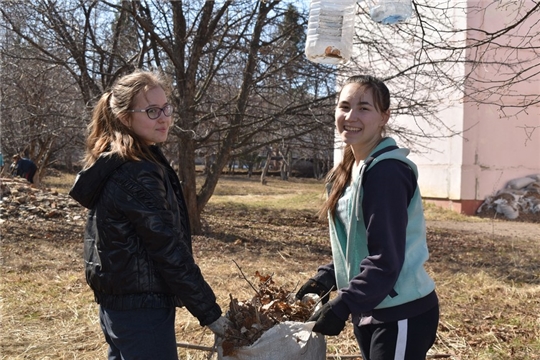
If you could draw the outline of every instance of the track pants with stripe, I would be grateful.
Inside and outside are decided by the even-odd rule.
[[[437,306],[432,309],[418,316],[393,322],[378,324],[370,324],[358,326],[354,325],[354,333],[360,347],[364,360],[425,360],[428,351],[435,341],[439,318],[439,307]]]

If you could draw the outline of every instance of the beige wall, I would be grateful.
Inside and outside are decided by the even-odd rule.
[[[525,67],[537,66],[536,73],[540,67],[540,57],[533,50],[518,49],[526,46],[540,48],[540,39],[527,39],[532,25],[540,21],[540,14],[536,18],[524,23],[506,36],[501,37],[496,41],[509,45],[505,48],[494,50],[489,46],[467,52],[468,59],[476,60],[481,57],[488,64],[491,60],[505,64],[515,63],[519,60],[527,61],[523,66],[485,65],[476,68],[456,64],[455,73],[459,77],[460,71],[473,73],[476,81],[470,83],[464,94],[459,94],[463,101],[452,101],[456,94],[449,96],[449,101],[441,106],[440,117],[450,129],[463,131],[462,135],[430,140],[430,150],[422,151],[417,149],[411,157],[418,164],[420,173],[419,182],[424,197],[452,201],[478,203],[503,188],[508,181],[519,177],[540,173],[540,105],[530,106],[526,109],[522,107],[524,97],[538,97],[540,93],[540,76],[533,71],[526,71]],[[471,11],[467,17],[467,28],[478,28],[492,33],[526,9],[507,4],[503,7],[488,6],[492,1],[470,1],[472,7],[479,6],[487,10],[485,14],[479,11]],[[505,94],[498,94],[477,96],[477,91],[501,85],[521,71],[523,81],[506,89]],[[463,20],[458,13],[452,20],[459,28]],[[402,125],[410,124],[411,119],[404,117],[395,121]],[[471,33],[467,37],[480,39],[481,33]],[[430,125],[424,124],[427,130]]]
[[[502,65],[485,65],[473,69],[468,66],[467,71],[472,71],[477,79],[468,91],[473,97],[476,89],[484,89],[503,84],[512,77],[521,81],[507,89],[504,95],[482,96],[474,99],[485,104],[466,103],[463,114],[464,128],[471,128],[464,135],[462,167],[463,169],[461,199],[482,199],[503,188],[509,180],[532,174],[540,173],[540,104],[526,109],[522,107],[524,98],[531,99],[540,95],[540,76],[538,72],[540,65],[540,58],[531,47],[540,48],[540,39],[529,38],[532,28],[537,27],[540,15],[534,17],[497,40],[498,43],[507,44],[506,48],[494,49],[487,45],[477,50],[468,51],[468,56],[473,59],[480,57]],[[479,3],[486,8],[486,14],[471,12],[468,17],[469,28],[481,28],[490,33],[494,32],[503,25],[529,10],[534,5],[532,1],[526,2],[527,8],[519,7],[513,2],[505,2],[505,7],[487,6],[494,2],[484,0]],[[469,37],[480,38],[481,34],[470,32]],[[524,65],[518,65],[516,60],[524,61]],[[536,70],[526,70],[532,66],[536,66]]]
[[[503,65],[484,65],[476,67],[457,62],[450,70],[457,79],[472,71],[473,79],[465,88],[465,92],[452,92],[445,95],[437,114],[445,125],[446,130],[407,116],[392,117],[393,125],[420,129],[435,137],[428,140],[419,139],[416,145],[409,146],[413,151],[411,157],[419,167],[419,184],[424,197],[442,200],[455,210],[464,211],[460,204],[468,203],[468,213],[486,198],[504,187],[509,180],[532,174],[540,174],[540,104],[523,109],[523,101],[540,96],[540,54],[536,54],[540,46],[540,39],[527,37],[539,31],[530,31],[540,24],[540,15],[537,11],[534,18],[522,24],[511,32],[496,39],[497,43],[508,45],[496,50],[490,45],[464,52],[464,56],[470,60],[482,60],[485,64],[495,61]],[[448,21],[457,29],[476,28],[493,33],[533,7],[535,2],[524,0],[525,7],[518,8],[514,1],[495,2],[491,0],[467,0],[470,11],[464,12],[462,8],[465,0],[450,0],[450,10],[455,4],[456,11],[446,13]],[[458,46],[473,43],[472,39],[482,40],[485,32],[460,32],[448,40]],[[503,87],[505,93],[478,96],[476,91],[497,88],[521,72],[519,84],[509,87]],[[385,74],[384,58],[374,73]],[[362,53],[357,51],[356,56],[362,61]],[[396,84],[391,84],[391,92],[396,90]],[[340,158],[341,151],[337,151],[336,159]],[[369,31],[369,24],[361,24]],[[420,46],[412,42],[406,46]],[[517,65],[521,61],[526,61],[521,65]],[[436,58],[438,54],[430,54]]]

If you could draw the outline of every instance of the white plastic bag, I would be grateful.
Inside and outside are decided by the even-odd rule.
[[[326,344],[324,336],[322,334],[311,332],[315,322],[294,322],[286,321],[278,324],[267,330],[254,344],[237,349],[233,355],[227,356],[223,356],[223,350],[221,346],[218,346],[218,360],[322,360],[326,359]]]
[[[506,185],[507,188],[516,189],[522,189],[526,187],[532,183],[535,182],[535,179],[531,177],[524,177],[515,179],[509,181]]]

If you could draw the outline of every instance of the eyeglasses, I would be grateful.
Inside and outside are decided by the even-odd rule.
[[[173,110],[173,106],[169,104],[168,104],[163,107],[164,108],[156,107],[150,107],[146,109],[139,109],[129,110],[127,111],[132,113],[137,112],[144,112],[147,114],[148,118],[154,120],[159,118],[162,112],[166,117],[170,117],[172,114]]]

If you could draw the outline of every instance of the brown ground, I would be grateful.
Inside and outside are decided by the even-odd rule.
[[[540,256],[538,252],[540,224],[532,222],[526,222],[479,219],[475,221],[428,221],[428,238],[431,255],[428,266],[438,282],[442,313],[438,339],[432,353],[451,359],[540,359],[538,331],[522,331],[523,324],[539,321],[540,305],[537,288],[540,284]],[[35,215],[30,207],[25,218],[17,217],[17,213],[10,213],[2,204],[0,265],[2,292],[2,336],[0,340],[0,359],[103,359],[106,349],[95,316],[96,309],[84,280],[81,258],[83,219],[74,218],[76,214],[85,214],[81,209],[68,207],[58,214],[51,212]],[[232,261],[238,263],[244,273],[251,277],[256,271],[275,275],[276,281],[292,290],[314,273],[316,266],[330,260],[326,225],[317,219],[312,212],[302,211],[254,210],[231,209],[221,205],[209,205],[204,213],[205,235],[194,237],[194,252],[201,269],[216,292],[220,305],[226,309],[230,294],[242,300],[251,296],[251,290]],[[179,342],[208,346],[212,344],[211,335],[197,324],[193,317],[183,309],[178,311],[177,336]],[[357,353],[357,347],[349,327],[340,336],[328,338],[328,355]],[[485,280],[497,279],[500,283],[491,289],[480,282],[477,290],[466,280],[481,270],[485,275]],[[492,357],[477,357],[478,352],[489,347],[499,352]],[[192,350],[190,355],[180,350],[186,359],[201,359],[202,351]],[[460,288],[455,274],[463,274],[464,288]],[[531,289],[523,292],[517,288],[522,285]],[[502,290],[508,292],[502,299],[499,294]],[[506,350],[505,343],[514,344]]]
[[[466,232],[482,234],[486,236],[500,236],[514,238],[512,237],[536,240],[540,239],[540,224],[536,222],[512,221],[497,220],[489,221],[487,218],[485,222],[468,222],[446,221],[427,221],[428,229],[438,228],[456,231],[466,231]],[[540,218],[537,214],[536,218]]]

